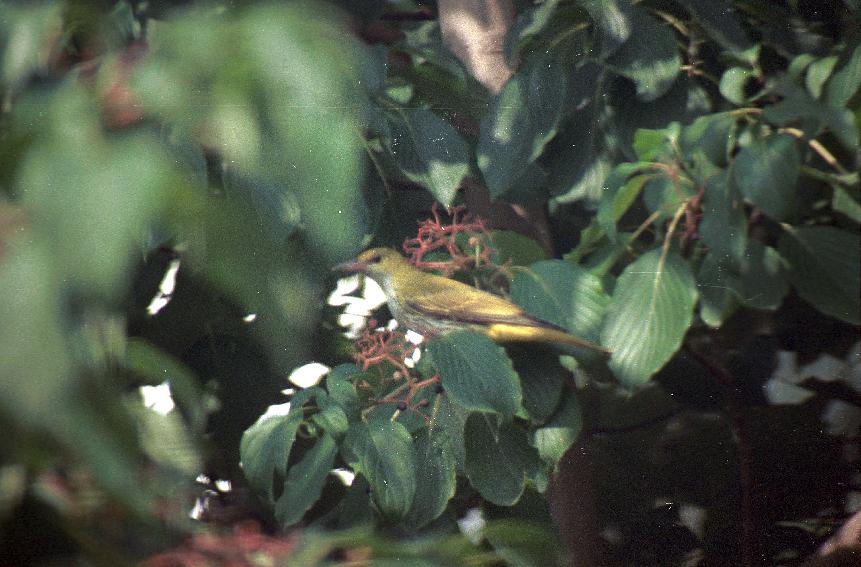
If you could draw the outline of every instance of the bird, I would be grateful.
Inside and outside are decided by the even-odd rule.
[[[362,253],[354,260],[339,264],[332,269],[344,273],[360,273],[373,280],[383,289],[390,312],[400,325],[430,339],[457,330],[479,331],[498,343],[539,343],[574,346],[608,355],[612,352],[601,346],[570,334],[565,328],[530,315],[514,303],[502,297],[449,278],[422,271],[411,264],[404,256],[390,248],[372,248]]]

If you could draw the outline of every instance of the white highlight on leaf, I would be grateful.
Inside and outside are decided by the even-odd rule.
[[[288,378],[289,382],[301,388],[308,388],[317,385],[327,373],[332,369],[322,363],[312,362],[299,367],[292,371]]]
[[[355,473],[349,470],[345,469],[334,469],[329,472],[337,478],[342,482],[344,486],[351,486],[355,478]]]
[[[161,384],[156,386],[142,386],[138,389],[142,397],[144,406],[154,412],[160,415],[167,415],[176,407],[172,397],[168,381]]]
[[[151,316],[155,315],[169,303],[171,299],[176,286],[176,280],[178,271],[181,263],[179,259],[171,260],[159,286],[158,293],[155,295],[146,309],[147,314]]]
[[[471,508],[466,512],[465,516],[457,520],[457,523],[460,531],[472,544],[477,545],[482,541],[486,522],[479,508]]]

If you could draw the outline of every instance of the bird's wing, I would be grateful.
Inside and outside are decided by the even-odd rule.
[[[452,280],[447,280],[444,285],[427,285],[419,292],[408,298],[405,304],[406,308],[416,314],[427,317],[471,324],[506,323],[553,328],[560,328],[555,325],[528,315],[519,307],[506,299]]]

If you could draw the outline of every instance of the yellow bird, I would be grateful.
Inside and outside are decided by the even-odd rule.
[[[529,315],[518,306],[506,299],[448,278],[424,272],[415,267],[396,251],[388,248],[374,248],[361,253],[356,260],[340,264],[333,269],[348,273],[362,273],[380,285],[386,296],[389,309],[400,325],[428,337],[436,336],[450,331],[464,329],[481,332],[498,342],[532,342],[568,345],[610,354],[605,348],[569,334],[564,328]]]

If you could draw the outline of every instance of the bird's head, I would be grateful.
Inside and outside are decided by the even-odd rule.
[[[392,278],[398,274],[408,272],[413,269],[407,260],[395,250],[388,248],[373,248],[362,253],[354,260],[337,265],[332,269],[346,273],[361,273],[374,280],[385,290],[390,289]]]

